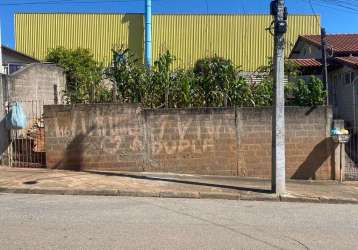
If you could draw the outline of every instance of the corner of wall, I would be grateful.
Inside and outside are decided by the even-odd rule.
[[[330,106],[325,106],[326,125],[326,137],[330,137],[331,131],[331,129],[333,125],[333,114],[332,107]]]

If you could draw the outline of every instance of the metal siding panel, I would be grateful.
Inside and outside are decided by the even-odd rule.
[[[143,34],[137,30],[143,29],[143,17],[139,14],[122,15],[118,14],[19,14],[15,14],[15,31],[16,49],[30,55],[40,59],[44,59],[47,53],[48,49],[60,46],[74,49],[79,47],[90,49],[96,59],[102,62],[110,62],[112,57],[111,52],[111,48],[116,45],[123,45],[128,46],[142,58],[142,48]]]
[[[268,15],[154,15],[152,27],[153,55],[153,61],[168,48],[176,57],[175,67],[185,67],[192,66],[197,59],[216,54],[230,59],[237,65],[242,65],[242,69],[246,71],[254,71],[260,66],[267,63],[267,58],[272,56],[273,47],[272,36],[265,29],[270,25],[272,18]],[[60,46],[71,48],[81,47],[90,49],[97,60],[108,63],[111,59],[111,48],[116,44],[128,45],[139,57],[143,58],[143,16],[139,14],[33,14],[21,13],[15,15],[15,31],[16,49],[37,58],[44,59],[48,49]],[[299,34],[320,34],[320,25],[313,16],[305,15],[290,15],[288,21],[289,27],[287,35],[287,55],[292,48]]]
[[[260,66],[267,63],[267,58],[272,56],[273,46],[273,40],[271,35],[265,30],[270,24],[272,20],[271,16],[267,15],[157,15],[153,17],[153,60],[157,58],[164,50],[169,49],[173,54],[177,56],[176,66],[181,66],[185,67],[193,65],[197,59],[209,56],[216,54],[230,59],[237,65],[242,65],[244,71],[254,71]],[[319,34],[320,29],[314,16],[299,15],[288,17],[289,29],[287,35],[287,56],[293,46],[299,34]]]

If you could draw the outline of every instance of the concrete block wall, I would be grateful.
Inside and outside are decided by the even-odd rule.
[[[76,105],[72,106],[60,105],[45,106],[45,144],[47,156],[47,167],[54,168],[79,170],[90,169],[132,171],[146,171],[217,175],[243,176],[271,178],[271,108],[219,108],[154,110],[141,108],[135,105],[103,104],[95,105]],[[332,116],[330,108],[326,107],[308,108],[286,107],[286,166],[288,178],[307,179],[332,179],[335,165],[334,156],[335,147],[329,138]]]
[[[319,107],[314,109],[297,107],[286,107],[285,116],[286,166],[286,176],[291,178],[300,179],[329,179],[333,178],[334,164],[334,156],[335,146],[330,137],[330,130],[332,122],[332,113],[330,108],[326,107]],[[237,116],[239,153],[238,156],[238,171],[240,176],[266,177],[271,176],[271,171],[272,121],[271,108],[244,108],[238,110]]]
[[[22,101],[41,100],[45,101],[45,104],[54,104],[55,89],[54,85],[58,86],[57,87],[57,95],[61,94],[65,89],[65,85],[66,81],[65,76],[63,69],[55,65],[51,64],[34,63],[26,66],[18,71],[10,75],[8,78],[9,93],[8,93],[10,101],[16,101],[20,100]]]
[[[33,63],[28,65],[12,74],[7,77],[8,93],[8,101],[13,102],[17,101],[21,104],[29,120],[36,116],[39,117],[42,115],[43,105],[55,104],[57,99],[57,103],[63,103],[63,99],[62,96],[66,86],[66,77],[62,68],[52,64]]]
[[[155,171],[183,173],[233,175],[237,174],[237,155],[238,145],[236,140],[235,109],[209,109],[183,109],[161,110],[145,110],[144,112],[146,123],[147,139],[148,171]]]
[[[144,156],[144,143],[142,118],[140,114],[141,110],[138,106],[122,106],[110,104],[102,104],[100,105],[81,105],[71,106],[61,105],[45,106],[44,110],[45,128],[45,147],[46,149],[47,167],[52,168],[77,170],[90,169],[108,169],[128,171],[138,171],[143,170]]]

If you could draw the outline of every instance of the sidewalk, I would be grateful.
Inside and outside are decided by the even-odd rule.
[[[59,170],[10,168],[0,167],[0,192],[44,194],[94,195],[127,196],[178,198],[202,198],[219,199],[252,200],[287,201],[308,202],[341,203],[353,203],[358,204],[358,182],[346,182],[342,184],[331,181],[287,181],[287,187],[288,191],[286,195],[278,197],[270,192],[270,180],[265,180],[253,178],[231,177],[203,176],[168,174],[144,173],[134,173],[103,171],[93,171],[79,172]]]

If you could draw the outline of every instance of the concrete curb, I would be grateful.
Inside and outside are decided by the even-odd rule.
[[[312,203],[335,204],[358,204],[358,199],[353,199],[339,198],[319,197],[297,196],[290,194],[278,196],[273,194],[247,193],[201,192],[191,192],[169,191],[149,191],[127,190],[84,190],[78,189],[74,190],[58,189],[37,189],[15,188],[0,187],[0,193],[36,194],[59,195],[72,195],[95,196],[112,196],[135,197],[146,197],[169,198],[179,198],[202,199],[216,199],[231,200],[254,201],[288,202]]]
[[[333,204],[358,204],[358,200],[353,198],[351,199],[344,198],[340,198],[322,197],[315,197],[301,196],[297,196],[289,194],[290,195],[283,195],[279,196],[280,201],[283,202],[297,202],[314,203]]]

